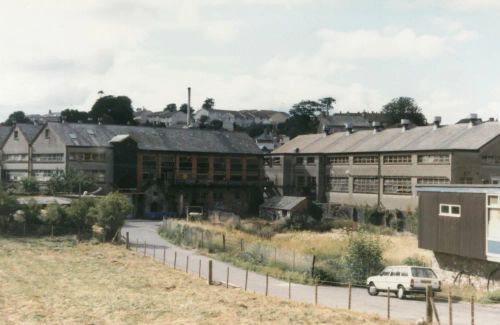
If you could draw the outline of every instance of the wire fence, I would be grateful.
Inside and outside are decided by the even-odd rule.
[[[342,259],[329,256],[319,256],[301,253],[277,247],[263,241],[246,241],[238,236],[225,232],[216,232],[178,222],[172,219],[165,219],[159,232],[169,239],[172,243],[198,249],[207,249],[209,253],[217,254],[223,261],[230,262],[241,267],[256,271],[269,271],[273,276],[283,279],[290,279],[303,283],[312,283],[329,285],[346,286],[350,284],[359,287],[367,286],[365,282],[357,279],[378,273],[380,269],[371,270],[369,266],[363,266],[359,269],[354,270],[348,267]]]
[[[78,228],[65,225],[51,225],[47,224],[27,223],[15,223],[11,223],[0,225],[0,234],[4,236],[29,237],[39,237],[72,235],[76,235],[80,238],[88,239],[88,238],[92,237],[92,231],[87,229],[87,230],[78,229]]]

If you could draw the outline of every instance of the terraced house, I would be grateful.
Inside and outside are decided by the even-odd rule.
[[[58,173],[76,170],[84,173],[94,178],[104,192],[116,190],[129,194],[137,209],[137,213],[163,214],[168,213],[183,214],[187,205],[199,205],[208,209],[217,207],[223,209],[240,212],[245,212],[258,206],[262,199],[263,175],[263,159],[261,151],[250,137],[242,133],[189,129],[158,128],[110,125],[97,125],[65,123],[49,123],[43,126],[17,126],[11,133],[4,146],[4,152],[8,155],[20,155],[15,169],[9,160],[5,160],[7,180],[16,181],[23,177],[30,175],[43,182]],[[22,170],[22,173],[13,174],[14,170]],[[11,161],[14,156],[7,156]]]
[[[266,166],[266,175],[284,195],[307,195],[319,201],[334,205],[354,206],[375,205],[403,211],[412,211],[417,208],[418,200],[415,188],[416,184],[497,184],[500,180],[500,124],[496,121],[481,122],[474,117],[466,123],[444,126],[439,125],[440,119],[436,119],[434,125],[410,128],[408,121],[403,120],[401,128],[382,129],[375,122],[373,130],[354,131],[348,124],[345,131],[329,134],[315,134],[299,136],[277,149],[265,158]]]

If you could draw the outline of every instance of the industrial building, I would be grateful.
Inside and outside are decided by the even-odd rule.
[[[418,205],[417,193],[415,189],[417,184],[497,184],[500,179],[500,122],[494,121],[482,122],[473,114],[465,123],[444,126],[440,125],[440,118],[436,118],[433,125],[412,128],[408,120],[402,120],[401,127],[384,129],[378,122],[372,124],[372,130],[356,130],[348,123],[342,132],[303,135],[298,136],[265,157],[265,169],[267,178],[273,182],[282,195],[306,196],[329,205],[358,206],[376,206],[403,211],[415,211]]]

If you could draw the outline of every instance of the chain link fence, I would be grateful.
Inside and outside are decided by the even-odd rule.
[[[379,272],[380,270],[371,270],[368,266],[358,270],[353,270],[346,265],[342,258],[337,258],[329,256],[315,256],[277,247],[263,241],[246,241],[240,237],[227,232],[217,232],[186,224],[170,219],[165,219],[159,232],[175,244],[198,249],[206,249],[209,254],[217,254],[220,259],[250,270],[268,272],[277,278],[290,279],[303,283],[311,283],[335,285],[343,285],[366,286],[364,280],[357,280],[355,275],[360,273],[364,277]]]

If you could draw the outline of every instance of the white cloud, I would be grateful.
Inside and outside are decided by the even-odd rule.
[[[332,58],[347,59],[393,59],[404,58],[408,59],[421,58],[430,58],[443,55],[449,51],[447,47],[445,38],[434,35],[424,34],[417,34],[414,30],[406,28],[401,30],[395,31],[387,29],[383,30],[361,30],[346,32],[341,32],[333,30],[325,29],[318,31],[318,36],[323,42],[321,51]]]

